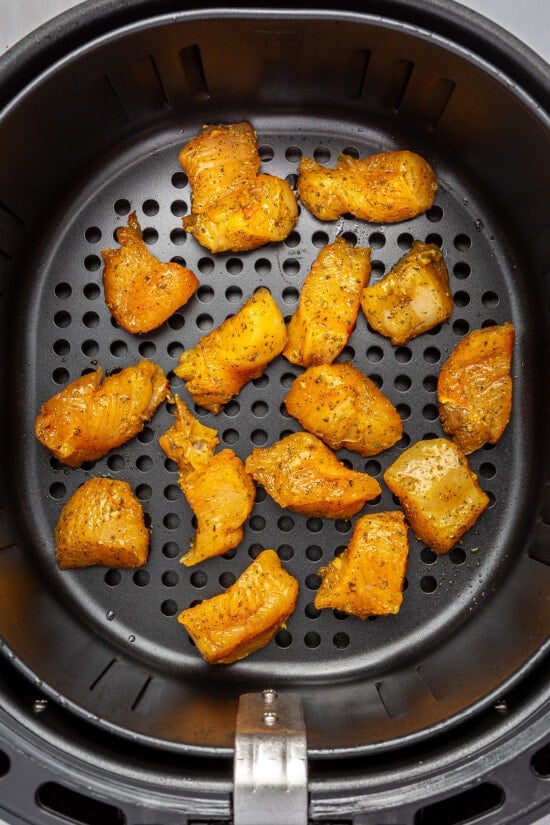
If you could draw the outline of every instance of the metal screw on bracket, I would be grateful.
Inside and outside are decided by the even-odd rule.
[[[275,725],[278,720],[278,715],[273,706],[277,704],[278,692],[269,688],[263,690],[262,693],[264,700],[265,709],[263,713],[263,720],[266,725],[271,726]]]
[[[507,701],[503,699],[496,701],[494,707],[495,711],[502,715],[506,715],[509,711],[509,707]]]

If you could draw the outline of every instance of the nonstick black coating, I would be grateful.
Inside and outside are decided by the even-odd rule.
[[[16,480],[16,508],[27,546],[6,551],[1,559],[13,587],[3,606],[6,641],[25,669],[76,711],[131,736],[145,737],[167,747],[230,749],[237,695],[269,684],[300,691],[305,698],[310,750],[321,755],[379,747],[442,728],[487,702],[540,656],[547,633],[544,581],[548,568],[529,546],[540,483],[537,439],[541,426],[537,363],[538,306],[522,254],[500,211],[453,153],[447,154],[405,119],[391,125],[375,118],[332,116],[267,110],[262,97],[247,104],[197,113],[115,143],[74,177],[40,228],[22,279],[13,341],[17,387],[10,456]],[[354,522],[309,519],[281,509],[260,489],[240,548],[190,569],[178,564],[194,533],[192,515],[177,485],[177,469],[162,453],[157,438],[172,424],[171,404],[164,404],[139,436],[96,463],[74,470],[64,467],[33,439],[33,421],[42,403],[66,384],[100,365],[107,373],[148,357],[170,374],[172,389],[242,457],[300,427],[284,410],[284,397],[299,370],[280,356],[215,417],[196,407],[172,372],[181,353],[240,307],[259,285],[268,287],[287,318],[296,308],[301,284],[320,248],[342,234],[351,243],[372,247],[374,283],[419,239],[440,245],[448,265],[455,306],[451,321],[397,349],[368,327],[362,314],[340,360],[350,359],[373,378],[398,408],[406,431],[399,445],[369,460],[341,450],[345,462],[378,478],[384,492],[362,512],[376,512],[399,507],[381,480],[384,470],[402,450],[419,439],[442,434],[435,401],[437,374],[448,353],[468,331],[510,319],[517,329],[513,365],[514,404],[511,422],[498,446],[482,448],[468,459],[492,502],[477,524],[449,554],[439,557],[412,537],[403,607],[399,615],[362,622],[337,612],[313,609],[318,570],[348,543]],[[306,154],[331,165],[340,151],[359,156],[397,147],[420,150],[436,168],[440,186],[434,207],[424,216],[393,226],[369,225],[348,217],[334,223],[319,223],[304,208],[288,240],[244,254],[211,255],[182,230],[181,216],[190,210],[191,190],[177,160],[178,150],[204,123],[248,118],[258,133],[263,170],[295,181],[299,157]],[[295,613],[267,648],[230,667],[205,665],[176,619],[180,609],[224,590],[264,547],[275,547],[286,568],[300,580],[300,595]],[[105,475],[129,481],[143,505],[152,531],[148,565],[138,571],[94,569],[61,572],[54,561],[53,529],[63,503],[87,477]],[[103,298],[101,249],[115,245],[114,232],[135,209],[151,251],[163,260],[181,260],[200,277],[197,295],[158,330],[145,336],[132,336],[113,323]],[[194,67],[195,99],[209,100],[208,63],[194,45],[179,52]],[[113,82],[104,74],[95,88],[100,113],[113,104]],[[393,108],[406,95],[406,72],[397,95],[395,73],[389,80]],[[436,121],[441,120],[447,99],[440,94]],[[132,63],[149,77],[151,63]],[[123,101],[126,113],[136,100]]]

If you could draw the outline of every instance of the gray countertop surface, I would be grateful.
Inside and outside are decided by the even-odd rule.
[[[492,20],[514,35],[550,63],[550,0],[462,0],[462,4]],[[0,0],[0,55],[27,34],[48,20],[67,9],[80,4],[72,0]],[[547,816],[532,825],[550,825],[550,816]],[[9,825],[4,823],[0,820],[0,825]]]

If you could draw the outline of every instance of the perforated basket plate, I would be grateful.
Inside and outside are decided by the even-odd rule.
[[[372,246],[373,283],[418,239],[441,245],[449,269],[455,308],[451,321],[397,349],[369,329],[362,315],[341,358],[350,359],[371,377],[397,407],[404,423],[404,435],[397,446],[370,460],[342,451],[344,462],[381,480],[383,471],[402,450],[418,439],[441,434],[436,403],[436,376],[447,354],[469,330],[512,319],[519,330],[514,366],[515,396],[521,398],[521,308],[511,304],[513,268],[485,216],[482,220],[461,193],[449,190],[443,175],[435,206],[424,216],[397,226],[373,226],[351,219],[321,225],[303,209],[295,230],[285,242],[244,254],[211,255],[183,232],[180,216],[189,210],[191,192],[177,161],[178,148],[192,135],[172,136],[155,152],[147,145],[102,170],[68,207],[45,245],[39,294],[32,304],[36,316],[26,328],[26,359],[41,365],[28,389],[27,426],[43,401],[83,373],[101,365],[108,373],[145,357],[157,362],[171,376],[171,385],[205,423],[218,429],[221,441],[244,459],[255,445],[269,444],[300,427],[283,408],[285,395],[300,370],[281,357],[272,362],[262,377],[250,383],[216,418],[193,405],[180,380],[171,374],[181,352],[238,309],[259,284],[269,288],[286,317],[296,309],[301,284],[320,248],[342,234],[349,243]],[[448,555],[438,557],[412,537],[403,608],[398,616],[363,622],[337,611],[317,611],[313,606],[319,567],[343,549],[351,535],[352,521],[311,519],[280,509],[260,488],[240,548],[187,570],[179,562],[194,534],[193,517],[177,484],[176,466],[161,451],[157,439],[172,423],[172,406],[166,403],[138,437],[101,460],[77,470],[67,469],[37,444],[29,445],[27,477],[39,533],[38,552],[50,586],[105,638],[152,666],[168,667],[183,677],[201,667],[199,656],[177,620],[178,611],[229,586],[261,549],[272,546],[301,586],[296,612],[268,647],[219,676],[224,680],[239,680],[241,671],[262,682],[308,681],[331,673],[331,681],[351,674],[383,672],[395,658],[419,657],[485,605],[509,561],[506,557],[507,522],[523,472],[510,472],[517,413],[500,444],[471,455],[470,462],[492,502],[481,520]],[[60,572],[53,560],[53,529],[64,501],[91,474],[128,479],[147,514],[152,534],[149,564],[137,571],[94,569]],[[131,336],[113,322],[103,299],[101,250],[116,243],[113,234],[135,208],[147,243],[158,258],[180,261],[197,273],[201,284],[195,297],[160,329],[146,336]],[[264,170],[293,180],[302,153],[332,163],[340,150],[360,157],[380,148],[350,134],[277,133],[267,121],[258,129]],[[365,513],[397,508],[385,487],[380,498],[366,505]],[[377,687],[391,717],[400,714],[381,682]],[[428,694],[439,690],[428,682],[421,686]],[[89,687],[97,690],[100,671]]]

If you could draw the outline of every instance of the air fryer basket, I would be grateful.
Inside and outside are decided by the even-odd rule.
[[[515,56],[474,18],[443,2],[412,10],[403,3],[339,10],[177,9],[174,3],[103,4],[85,4],[46,49],[30,43],[5,68],[1,141],[7,158],[0,183],[2,301],[3,547],[0,557],[0,629],[4,651],[30,686],[53,701],[57,733],[71,727],[99,748],[106,731],[123,753],[130,742],[136,756],[166,767],[168,752],[182,761],[197,757],[212,778],[212,803],[228,778],[224,760],[232,754],[238,696],[268,686],[302,695],[312,764],[331,789],[364,774],[360,766],[432,751],[443,766],[446,741],[460,753],[466,738],[505,723],[493,711],[521,701],[525,719],[548,712],[539,679],[547,663],[549,623],[549,534],[543,450],[547,436],[545,299],[548,240],[548,93],[537,61],[519,51]],[[365,622],[313,607],[318,568],[348,543],[353,522],[310,519],[280,509],[260,488],[239,549],[188,570],[178,563],[194,532],[192,514],[178,489],[176,468],[159,449],[158,436],[171,425],[173,409],[166,403],[138,437],[95,463],[71,471],[52,458],[33,438],[33,419],[44,400],[84,372],[101,366],[108,372],[148,357],[169,373],[172,388],[193,406],[173,371],[181,352],[239,308],[259,284],[268,287],[286,316],[295,310],[301,284],[320,248],[338,236],[372,248],[374,282],[418,239],[441,245],[449,269],[455,306],[451,321],[396,349],[359,319],[342,359],[351,359],[380,385],[401,413],[405,435],[395,447],[370,460],[342,451],[349,465],[380,478],[406,445],[441,432],[435,392],[438,370],[449,352],[469,330],[511,319],[516,328],[512,421],[498,445],[475,452],[469,459],[492,503],[478,523],[449,554],[439,557],[412,537],[404,603],[399,616]],[[178,149],[205,124],[246,119],[258,132],[263,170],[295,181],[299,158],[306,154],[331,165],[342,150],[357,156],[401,147],[419,152],[435,166],[440,186],[434,207],[418,219],[391,226],[370,225],[349,217],[333,223],[319,223],[304,208],[288,240],[242,254],[210,254],[182,230],[181,217],[190,209],[191,189],[177,161]],[[296,612],[267,648],[231,667],[205,665],[176,620],[179,610],[228,586],[264,547],[273,547],[301,584]],[[54,560],[52,531],[63,503],[86,478],[99,474],[128,480],[143,504],[151,529],[151,555],[146,567],[137,571],[93,569],[60,572]],[[135,209],[149,247],[160,259],[184,261],[201,279],[196,296],[156,332],[134,337],[113,323],[102,296],[100,254]],[[194,409],[241,458],[300,426],[284,412],[283,399],[299,369],[280,357],[216,416]],[[366,505],[365,513],[398,507],[386,487],[379,499]]]

